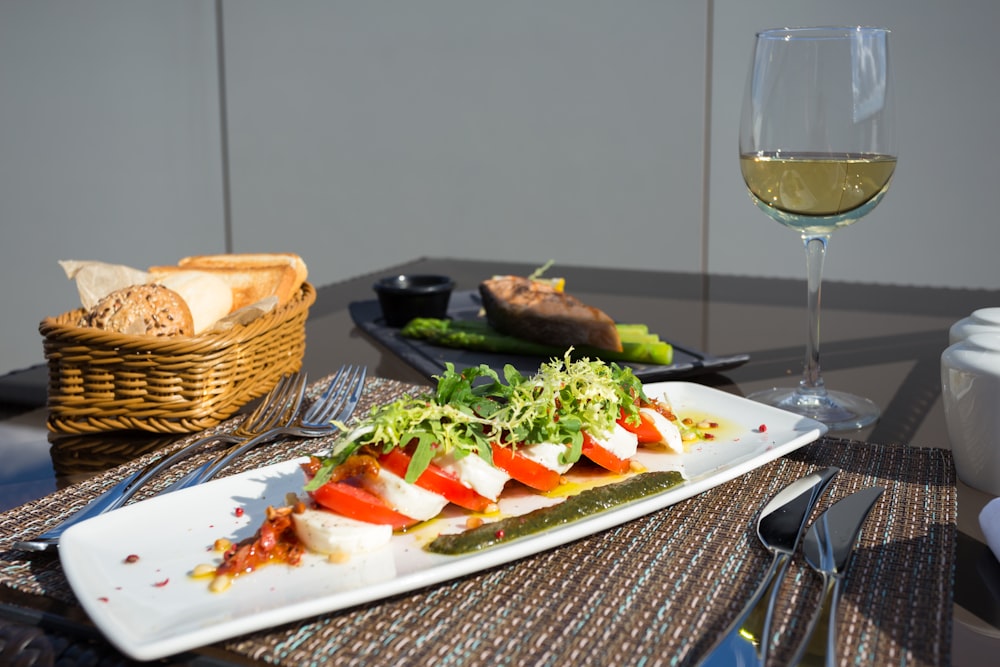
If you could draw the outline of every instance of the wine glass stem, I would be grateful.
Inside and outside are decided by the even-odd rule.
[[[820,369],[820,316],[822,275],[826,249],[830,235],[802,235],[806,256],[807,280],[807,301],[808,319],[807,346],[803,376],[800,382],[800,390],[813,395],[822,395],[826,393]]]

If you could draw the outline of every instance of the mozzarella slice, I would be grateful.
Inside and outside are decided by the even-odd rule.
[[[670,449],[677,453],[684,453],[682,438],[678,427],[672,422],[653,408],[640,408],[640,413],[652,421],[656,429],[660,433],[662,440],[660,442]]]
[[[362,484],[365,488],[378,496],[396,511],[406,516],[419,521],[425,521],[435,517],[441,512],[448,503],[446,499],[439,495],[407,482],[402,478],[381,467],[378,475],[374,477],[367,475],[363,477]]]
[[[572,467],[573,463],[565,464],[560,462],[560,458],[567,448],[565,445],[550,443],[539,443],[517,447],[517,452],[523,455],[527,458],[549,469],[562,474],[566,472]]]
[[[475,454],[468,454],[461,458],[456,458],[451,453],[434,458],[434,463],[445,471],[457,477],[462,483],[471,488],[479,494],[491,500],[496,501],[510,477],[506,472],[489,464],[479,456]]]
[[[638,447],[638,440],[637,436],[618,424],[616,423],[610,433],[599,437],[591,433],[590,436],[593,441],[620,459],[628,459],[632,457],[636,454]]]
[[[303,512],[292,514],[293,521],[297,536],[310,551],[326,554],[343,554],[352,555],[369,552],[388,544],[392,536],[392,527],[388,525],[380,525],[363,522],[323,510],[307,509]]]

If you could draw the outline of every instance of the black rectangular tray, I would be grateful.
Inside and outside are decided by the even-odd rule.
[[[532,375],[546,359],[534,356],[510,355],[442,347],[419,340],[403,337],[397,328],[387,326],[382,316],[378,300],[352,302],[349,306],[351,316],[356,325],[430,379],[442,373],[449,361],[458,369],[487,364],[499,373],[505,364],[511,364],[525,375]],[[673,363],[669,366],[618,362],[622,366],[631,367],[638,378],[645,382],[684,378],[702,374],[713,373],[738,366],[750,360],[748,354],[713,356],[670,342],[674,349]],[[456,320],[469,320],[479,317],[480,307],[478,293],[471,291],[459,291],[452,294],[447,316]]]

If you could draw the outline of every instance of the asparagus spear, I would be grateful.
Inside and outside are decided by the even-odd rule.
[[[562,355],[565,351],[557,347],[536,343],[497,332],[483,320],[451,320],[431,318],[417,318],[410,321],[401,331],[402,335],[416,339],[422,339],[439,346],[502,353],[549,357]],[[645,325],[617,324],[623,347],[622,353],[585,346],[574,346],[574,356],[599,358],[607,361],[622,361],[647,364],[668,365],[672,363],[673,348],[669,343],[650,333]]]

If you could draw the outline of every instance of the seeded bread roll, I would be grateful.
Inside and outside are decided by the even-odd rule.
[[[162,285],[146,284],[128,287],[112,292],[99,301],[83,318],[81,325],[128,335],[179,336],[193,335],[194,329],[192,314],[185,300],[176,292]]]

